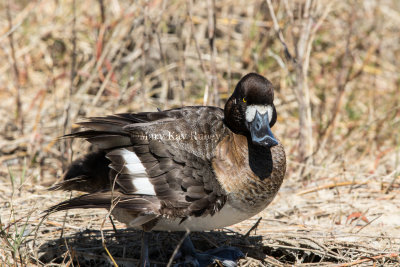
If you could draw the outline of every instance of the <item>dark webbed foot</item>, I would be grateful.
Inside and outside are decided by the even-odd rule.
[[[196,252],[192,242],[189,237],[186,237],[182,244],[180,249],[175,258],[179,262],[173,265],[177,267],[184,266],[204,267],[214,263],[220,263],[224,266],[229,267],[233,267],[237,266],[237,260],[244,257],[244,255],[238,248],[225,246],[223,247],[217,248],[200,253]]]

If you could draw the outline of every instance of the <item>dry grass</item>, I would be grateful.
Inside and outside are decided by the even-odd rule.
[[[276,35],[266,1],[216,1],[214,10],[212,1],[101,1],[3,1],[0,5],[0,167],[0,266],[44,265],[60,266],[112,265],[106,248],[119,265],[135,263],[138,258],[140,233],[126,230],[119,223],[115,234],[105,211],[86,212],[81,210],[54,214],[42,221],[42,212],[48,207],[69,197],[67,193],[45,191],[59,177],[70,160],[79,156],[86,144],[54,141],[57,137],[69,132],[75,122],[85,116],[99,116],[116,112],[152,110],[202,103],[222,105],[238,79],[247,72],[256,71],[268,77],[276,85],[276,103],[279,116],[274,131],[286,148],[288,159],[287,178],[278,196],[269,208],[254,218],[219,232],[194,234],[194,240],[200,251],[229,243],[241,248],[248,256],[240,262],[241,266],[278,266],[290,264],[301,266],[323,265],[360,266],[400,264],[400,178],[400,96],[399,92],[400,46],[400,4],[396,0],[336,2],[316,33],[312,48],[307,76],[312,117],[313,156],[311,162],[299,161],[299,114],[294,87],[296,82],[295,69],[285,59],[282,45]],[[273,1],[273,8],[289,50],[294,56],[297,32],[301,27],[295,23],[301,11],[300,5],[293,6],[293,17],[288,16],[287,7],[293,1]],[[158,233],[153,236],[152,259],[165,263],[174,247],[170,239],[179,240],[178,235]],[[261,215],[258,226],[246,235]]]

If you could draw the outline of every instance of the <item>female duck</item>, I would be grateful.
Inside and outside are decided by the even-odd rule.
[[[216,107],[202,106],[185,107],[157,112],[129,113],[90,118],[86,121],[78,124],[88,129],[67,136],[82,138],[97,146],[98,150],[72,163],[61,182],[54,189],[86,191],[87,194],[61,203],[49,209],[50,212],[75,208],[112,208],[112,213],[115,218],[131,227],[145,230],[182,231],[197,231],[210,230],[231,225],[249,218],[263,210],[274,198],[283,180],[286,167],[284,148],[274,136],[271,129],[276,122],[277,114],[273,101],[274,95],[272,84],[265,78],[255,73],[249,73],[241,79],[226,104],[224,110]],[[142,263],[148,261],[145,248]]]

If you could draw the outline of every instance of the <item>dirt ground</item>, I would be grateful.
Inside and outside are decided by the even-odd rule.
[[[339,179],[322,179],[306,185],[287,179],[277,197],[267,209],[253,218],[223,230],[204,233],[193,233],[192,238],[198,250],[203,251],[224,245],[232,245],[240,248],[248,256],[240,261],[240,266],[285,266],[293,264],[297,266],[323,266],[327,265],[354,266],[398,266],[400,243],[399,211],[400,202],[397,191],[400,185],[395,183],[395,190],[388,194],[382,193],[381,187],[389,182],[372,177],[365,179],[347,180],[343,178]],[[1,212],[2,224],[2,248],[1,259],[4,263],[13,265],[12,252],[13,247],[27,265],[55,265],[68,266],[72,263],[76,266],[112,266],[112,262],[104,247],[105,246],[119,266],[128,266],[139,259],[141,232],[127,229],[116,221],[116,233],[105,210],[78,210],[53,214],[43,220],[41,216],[44,209],[70,197],[70,193],[48,192],[45,186],[34,184],[28,179],[20,185],[16,184],[14,196],[10,190],[11,184],[3,179],[0,187],[2,202]],[[150,254],[155,263],[166,263],[182,235],[165,233],[154,233],[151,240]],[[15,263],[20,266],[18,257]]]

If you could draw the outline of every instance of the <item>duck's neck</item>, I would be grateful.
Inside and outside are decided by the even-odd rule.
[[[263,180],[271,175],[273,168],[273,163],[272,156],[270,148],[257,145],[255,145],[252,141],[250,137],[247,137],[248,146],[249,160],[249,165],[252,171],[262,180]]]

